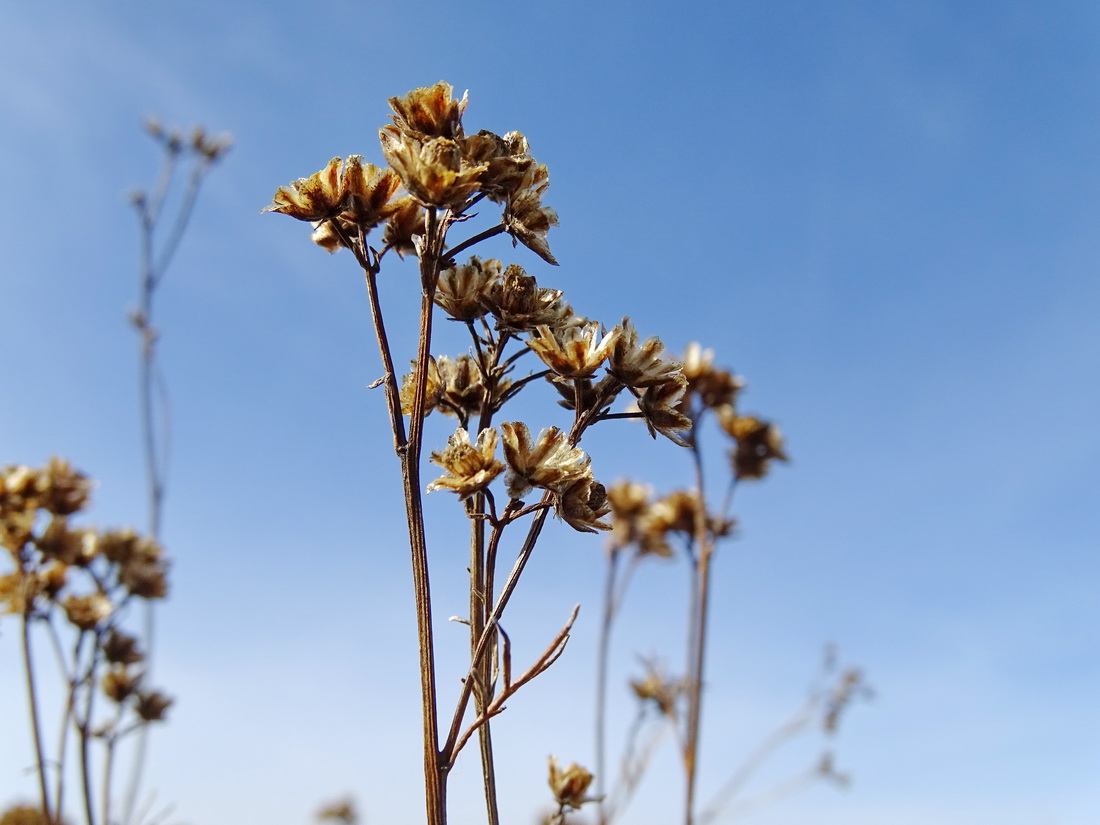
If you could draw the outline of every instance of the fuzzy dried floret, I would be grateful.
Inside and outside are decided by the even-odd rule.
[[[558,491],[574,481],[590,475],[590,458],[580,449],[570,444],[566,433],[555,427],[545,429],[540,432],[537,442],[533,441],[530,431],[524,422],[502,422],[501,427],[505,458],[510,470],[506,478],[506,485],[510,496],[514,499],[519,499],[534,487]]]
[[[492,427],[482,430],[475,445],[471,445],[468,432],[460,426],[449,439],[446,449],[431,454],[430,460],[445,470],[447,474],[430,483],[427,488],[428,492],[442,489],[454,492],[463,500],[475,493],[486,488],[504,469],[504,465],[494,457],[498,435]]]
[[[583,325],[554,328],[544,325],[538,326],[527,342],[531,350],[557,375],[568,378],[586,378],[592,376],[607,358],[619,335],[618,327],[606,333],[599,322],[589,322]]]

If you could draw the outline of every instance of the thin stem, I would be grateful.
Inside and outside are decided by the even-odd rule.
[[[50,823],[54,823],[48,792],[41,732],[37,693],[33,665],[28,616],[25,608],[22,617],[22,648],[26,686],[27,690],[40,791],[42,811]]]
[[[442,256],[444,260],[452,259],[460,253],[482,241],[502,233],[505,231],[505,227],[502,223],[492,228],[479,233],[460,243],[451,249],[447,250]]]
[[[598,804],[600,825],[607,822],[604,799],[606,794],[606,720],[607,676],[611,629],[615,612],[614,598],[616,573],[621,550],[613,550],[608,554],[604,591],[604,608],[598,644],[596,686],[595,730],[596,795],[600,800]]]

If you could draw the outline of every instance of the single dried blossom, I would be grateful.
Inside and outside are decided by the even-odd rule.
[[[720,418],[724,430],[736,440],[736,448],[730,452],[736,479],[761,479],[767,474],[772,459],[787,461],[781,432],[776,425],[766,422],[752,416],[739,416],[731,414]]]
[[[62,563],[55,562],[38,572],[38,578],[42,593],[50,600],[55,601],[67,583],[68,573],[68,566]]]
[[[416,88],[402,97],[393,97],[388,101],[394,113],[391,117],[397,129],[410,136],[422,139],[436,137],[457,139],[463,136],[462,116],[468,104],[468,90],[461,100],[453,100],[453,86],[441,81],[432,86]]]
[[[124,666],[116,666],[108,670],[101,682],[101,686],[105,694],[114,702],[121,703],[136,692],[140,685],[142,674],[128,669]]]
[[[262,212],[276,212],[288,215],[300,220],[315,222],[326,220],[339,214],[344,206],[346,191],[346,182],[342,170],[343,160],[336,156],[328,164],[326,168],[306,178],[299,179],[277,190],[271,205],[262,210]]]
[[[646,668],[646,674],[643,680],[631,680],[630,685],[636,696],[644,701],[649,701],[654,703],[662,714],[670,718],[676,718],[676,704],[677,700],[684,690],[683,682],[670,680],[665,675],[661,667],[650,662],[645,662]]]
[[[100,645],[107,661],[114,664],[127,665],[139,663],[144,658],[137,646],[137,640],[115,629],[111,629]]]
[[[604,486],[588,475],[572,482],[555,492],[555,513],[577,531],[594,533],[600,530],[610,530],[612,525],[599,520],[610,512],[611,508],[608,502]]]
[[[460,146],[453,140],[443,137],[435,137],[422,140],[403,133],[395,126],[387,126],[379,130],[383,154],[400,178],[408,192],[425,206],[432,206],[458,211],[479,190],[479,178],[487,167],[483,165],[463,168]]]
[[[493,202],[504,204],[525,185],[525,180],[536,162],[531,156],[527,140],[519,131],[512,131],[501,137],[487,130],[483,130],[475,135],[466,137],[463,143],[464,160],[471,165],[485,164],[488,168],[481,178],[481,191]]]
[[[437,363],[434,357],[429,356],[428,372],[425,393],[424,416],[426,417],[437,405],[442,395],[444,387],[439,374]],[[414,406],[414,399],[417,375],[416,368],[416,361],[411,361],[412,371],[403,377],[399,393],[402,415],[412,415]]]
[[[439,404],[439,409],[446,414],[468,418],[481,413],[486,394],[486,389],[481,371],[476,360],[471,355],[461,355],[456,360],[442,355],[437,360],[438,373],[444,389]],[[504,380],[497,385],[500,390],[506,389],[510,382]]]
[[[567,435],[556,427],[545,429],[540,432],[537,443],[533,443],[529,428],[522,422],[502,422],[501,427],[505,458],[510,470],[504,481],[511,499],[520,499],[534,487],[558,491],[575,481],[591,476],[590,459],[582,450],[570,444]]]
[[[714,354],[712,349],[703,350],[697,342],[691,342],[684,353],[683,371],[688,380],[688,395],[699,397],[705,407],[712,409],[719,409],[733,404],[738,393],[743,388],[743,380],[728,371],[714,366],[713,361]]]
[[[542,205],[541,198],[549,184],[548,170],[544,164],[535,164],[526,170],[517,192],[509,197],[503,217],[503,223],[513,240],[522,243],[552,265],[558,263],[550,251],[546,236],[551,226],[559,226],[559,219],[554,209]]]
[[[393,212],[392,198],[400,187],[400,178],[392,169],[378,167],[364,162],[360,155],[351,155],[346,161],[343,174],[346,191],[345,207],[338,218],[366,230],[385,222]]]
[[[62,605],[70,622],[83,631],[91,631],[110,616],[114,609],[109,599],[102,593],[98,592],[84,596],[70,595]]]
[[[172,704],[173,700],[158,692],[153,691],[138,693],[138,699],[134,708],[139,717],[146,722],[163,720],[168,707]]]
[[[66,517],[56,517],[51,520],[46,529],[36,541],[36,545],[45,558],[56,560],[65,565],[87,566],[100,553],[99,537],[93,530],[84,528],[76,529],[69,529]]]
[[[444,270],[440,274],[434,299],[436,304],[455,320],[467,322],[475,320],[486,314],[493,287],[502,279],[502,263],[495,259],[482,260],[476,256],[471,256],[468,263],[454,266]]]
[[[612,553],[637,541],[641,538],[640,524],[647,511],[652,490],[648,486],[635,482],[624,480],[615,483],[606,490],[607,500],[611,508],[611,517],[612,530],[609,542],[609,548]]]
[[[640,389],[676,380],[675,375],[681,371],[681,365],[678,361],[666,359],[664,345],[658,337],[654,336],[639,344],[638,334],[629,318],[624,318],[619,328],[620,333],[616,340],[609,357],[608,371],[626,386]]]
[[[382,239],[384,246],[392,249],[401,257],[407,254],[414,254],[416,250],[415,237],[424,235],[426,230],[426,211],[413,197],[405,196],[390,203],[393,211],[386,225]]]
[[[642,413],[650,433],[654,438],[658,432],[681,446],[686,446],[686,442],[676,433],[692,428],[692,421],[678,409],[687,389],[687,379],[681,374],[677,374],[665,381],[645,388],[638,400],[638,408]]]
[[[55,515],[64,516],[77,512],[87,506],[93,482],[84,475],[73,469],[69,462],[54,456],[45,467],[39,471],[38,488],[39,502],[38,506]]]
[[[536,278],[527,274],[520,266],[513,264],[506,268],[501,279],[492,284],[488,300],[489,311],[497,320],[497,328],[515,331],[532,330],[540,325],[559,326],[572,316],[572,311],[565,302],[561,301],[562,290],[538,287]]]
[[[594,374],[607,358],[619,335],[618,327],[607,333],[599,322],[589,322],[583,325],[554,328],[544,325],[538,326],[527,341],[529,347],[557,375],[567,378],[587,378]]]
[[[575,763],[570,764],[567,768],[562,769],[556,756],[549,756],[549,776],[548,783],[556,801],[561,807],[577,809],[587,802],[597,801],[597,799],[586,795],[594,777],[590,772]]]
[[[166,597],[168,593],[167,572],[167,562],[158,553],[156,556],[135,556],[123,567],[120,576],[120,581],[130,594],[136,597],[147,599],[161,599]]]
[[[475,445],[471,445],[468,432],[460,426],[449,439],[446,449],[431,454],[430,460],[449,473],[430,483],[427,488],[428,492],[443,489],[455,492],[463,500],[473,494],[486,488],[504,469],[504,465],[494,458],[498,434],[492,427],[482,430]]]

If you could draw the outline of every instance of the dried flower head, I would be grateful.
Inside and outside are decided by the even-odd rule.
[[[705,350],[696,342],[691,342],[685,350],[683,365],[683,371],[688,380],[688,394],[699,397],[704,406],[711,409],[719,409],[725,406],[733,405],[739,392],[743,386],[743,380],[726,370],[715,367],[713,363],[714,353],[710,348]]]
[[[99,592],[83,596],[70,595],[63,603],[63,607],[70,622],[83,631],[90,631],[108,618],[112,613],[114,608],[105,594]]]
[[[541,202],[542,196],[549,185],[549,174],[545,164],[534,164],[525,170],[516,192],[509,197],[505,210],[503,221],[514,242],[519,241],[553,266],[558,263],[551,252],[546,237],[550,228],[559,225],[558,215],[552,208],[543,206]]]
[[[646,672],[644,678],[640,680],[631,680],[630,685],[636,696],[644,701],[652,702],[665,717],[676,719],[676,703],[678,699],[684,692],[685,686],[682,681],[667,678],[662,667],[657,663],[649,661],[644,661]]]
[[[612,530],[608,545],[610,551],[614,552],[635,542],[641,537],[640,526],[642,518],[648,510],[652,489],[646,485],[627,480],[622,480],[616,482],[605,491],[610,508]]]
[[[524,422],[502,422],[501,427],[505,458],[510,469],[505,481],[509,495],[516,500],[525,495],[534,487],[558,491],[578,480],[590,476],[590,458],[580,449],[570,444],[567,435],[556,427],[545,429],[540,432],[537,443],[533,443],[530,431]]]
[[[522,188],[530,170],[535,166],[536,162],[531,156],[527,140],[520,132],[512,131],[501,137],[489,131],[483,130],[475,135],[467,137],[462,144],[465,161],[471,165],[485,164],[488,168],[481,178],[481,191],[493,202],[504,204]]]
[[[599,322],[589,322],[583,325],[553,328],[546,325],[539,325],[528,339],[528,346],[556,375],[568,378],[587,378],[594,374],[607,358],[620,333],[617,327],[607,333]]]
[[[40,496],[39,507],[55,515],[64,516],[77,512],[87,506],[93,482],[84,475],[73,469],[69,462],[54,456],[39,473],[38,487]]]
[[[724,430],[736,440],[736,447],[730,452],[736,479],[761,479],[767,474],[772,459],[787,461],[781,432],[777,426],[752,416],[738,416],[734,413],[719,417]]]
[[[608,502],[604,486],[588,475],[572,482],[563,488],[555,491],[555,513],[577,531],[594,533],[600,530],[611,530],[611,525],[599,519],[608,514],[611,508]]]
[[[437,360],[433,357],[429,357],[428,373],[425,394],[424,416],[427,416],[437,405],[442,395],[444,388],[438,369]],[[417,374],[415,361],[411,361],[412,371],[403,377],[399,393],[402,415],[411,415],[414,407],[414,398]]]
[[[105,659],[110,663],[122,665],[131,665],[142,661],[144,657],[138,648],[136,639],[112,628],[103,640],[101,646]]]
[[[453,86],[441,81],[432,86],[413,89],[403,97],[393,97],[388,101],[395,114],[391,116],[396,128],[403,133],[419,139],[438,137],[453,139],[461,138],[463,134],[461,118],[468,104],[468,90],[461,100],[453,100]]]
[[[486,394],[486,390],[482,373],[477,361],[471,356],[467,354],[454,359],[441,355],[437,360],[438,374],[444,388],[439,403],[439,409],[446,414],[468,418],[481,413]],[[498,386],[505,390],[510,382],[504,380]]]
[[[563,770],[555,756],[549,756],[549,786],[557,803],[562,807],[577,809],[587,802],[598,801],[594,798],[586,795],[594,777],[590,772],[575,763],[571,763],[568,767]]]
[[[335,156],[324,169],[306,178],[302,178],[278,189],[271,204],[261,211],[286,214],[299,220],[314,222],[322,221],[335,216],[343,209],[346,191],[346,184],[342,170],[343,160]]]
[[[506,268],[501,279],[492,284],[488,301],[489,312],[497,319],[497,328],[515,331],[531,330],[541,325],[559,326],[572,316],[572,310],[561,299],[563,292],[559,290],[539,287],[535,277],[528,275],[520,266],[513,264]]]
[[[494,458],[498,434],[493,428],[486,428],[479,434],[476,445],[471,445],[467,430],[460,426],[449,439],[446,449],[431,454],[430,460],[445,470],[447,474],[430,483],[427,488],[428,492],[443,489],[455,492],[463,500],[474,493],[484,489],[504,470],[504,465]]]
[[[686,446],[686,442],[677,434],[692,427],[692,421],[678,409],[687,389],[687,379],[681,374],[677,373],[665,381],[646,387],[638,400],[638,408],[642,413],[650,433],[655,438],[658,431],[680,446]]]
[[[486,314],[493,287],[502,279],[502,263],[495,259],[482,260],[476,256],[472,256],[466,264],[457,265],[441,271],[434,300],[448,315],[457,320],[466,322],[476,320]]]
[[[392,213],[385,228],[382,239],[384,246],[392,249],[401,257],[407,254],[415,254],[416,250],[415,237],[424,236],[426,216],[424,208],[412,197],[406,196],[395,200],[391,203]]]
[[[164,720],[166,712],[174,700],[156,691],[139,693],[134,709],[141,719],[147,722]]]
[[[665,359],[664,345],[658,337],[654,336],[639,344],[638,334],[629,318],[624,318],[619,328],[620,332],[610,353],[608,371],[626,386],[640,389],[677,380],[674,376],[681,371],[681,365],[678,361]]]
[[[101,682],[102,689],[109,698],[117,703],[121,703],[136,692],[140,684],[142,674],[130,670],[124,666],[114,666],[104,676]]]
[[[395,126],[386,126],[379,131],[384,156],[399,176],[407,191],[423,205],[458,210],[478,191],[480,175],[488,168],[484,165],[463,168],[461,148],[455,141],[445,137],[433,137],[422,140],[402,132]]]

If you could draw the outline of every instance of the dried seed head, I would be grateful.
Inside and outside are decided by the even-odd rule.
[[[531,330],[540,325],[555,327],[567,323],[573,323],[575,318],[571,309],[561,298],[563,293],[559,290],[539,287],[535,278],[527,274],[520,266],[513,264],[506,268],[501,279],[492,284],[488,300],[488,309],[497,320],[498,328],[513,331]]]
[[[391,248],[401,257],[407,254],[415,254],[416,250],[415,237],[425,235],[426,211],[413,197],[407,196],[395,200],[391,204],[393,211],[387,223],[382,239],[385,246]]]
[[[505,481],[511,499],[520,499],[534,487],[558,491],[583,478],[591,476],[590,459],[582,450],[571,445],[568,440],[568,436],[556,427],[545,429],[540,432],[537,443],[533,443],[530,431],[523,422],[502,422],[501,427],[505,458],[510,469]]]
[[[509,196],[503,217],[503,221],[514,242],[518,240],[553,266],[558,263],[550,251],[546,237],[550,227],[559,225],[558,215],[552,208],[542,206],[541,199],[549,184],[548,168],[543,164],[534,164],[525,170],[514,194]]]
[[[729,371],[713,366],[714,352],[710,349],[703,350],[698,343],[692,342],[685,350],[683,365],[683,371],[688,380],[688,395],[699,397],[704,406],[711,409],[719,409],[724,406],[733,405],[739,392],[743,386],[743,380]]]
[[[260,211],[283,213],[300,220],[315,222],[326,220],[337,215],[343,209],[346,191],[346,184],[342,171],[342,158],[334,157],[325,168],[307,178],[298,179],[287,186],[279,188],[274,196],[272,204]]]
[[[425,397],[424,416],[428,416],[438,403],[442,395],[444,387],[439,374],[437,363],[434,357],[429,356],[429,361]],[[399,393],[402,415],[411,415],[414,407],[414,399],[417,375],[416,370],[416,361],[411,361],[412,371],[403,377]]]
[[[641,538],[640,523],[649,507],[649,502],[652,491],[650,487],[636,482],[623,480],[615,483],[606,490],[608,502],[611,508],[611,517],[612,531],[607,545],[611,553],[636,542]]]
[[[470,444],[468,431],[460,426],[450,438],[446,449],[431,454],[430,460],[448,473],[428,485],[427,492],[443,489],[455,492],[463,500],[474,493],[484,489],[504,470],[504,465],[495,459],[495,451],[498,435],[494,429],[486,428],[479,434],[476,446]]]
[[[680,446],[688,446],[677,433],[691,428],[693,422],[678,409],[687,389],[687,379],[681,374],[677,373],[665,381],[645,388],[638,400],[638,406],[653,437],[659,432]]]
[[[69,596],[63,604],[68,620],[75,626],[84,631],[91,631],[113,613],[113,607],[109,599],[102,593],[94,593],[86,596]]]
[[[104,693],[113,701],[120,703],[124,701],[136,691],[140,685],[142,674],[130,670],[124,666],[114,666],[104,676],[101,683]]]
[[[583,325],[554,328],[544,325],[538,326],[528,339],[528,346],[556,375],[568,378],[587,378],[594,374],[607,358],[620,333],[617,327],[606,333],[598,322],[589,322]]]
[[[391,116],[396,128],[403,133],[419,139],[438,137],[457,139],[463,136],[462,116],[468,104],[468,90],[461,100],[453,100],[453,86],[441,81],[432,86],[413,89],[403,97],[391,97],[388,102],[395,113]]]
[[[724,430],[736,440],[736,446],[730,454],[736,479],[761,479],[767,474],[772,459],[787,461],[782,435],[777,426],[752,416],[738,416],[727,407],[728,412],[720,416],[720,422]]]
[[[481,413],[486,394],[486,389],[481,371],[475,359],[469,355],[462,355],[455,360],[443,355],[437,360],[438,372],[444,389],[439,403],[439,409],[446,414],[469,417]],[[498,383],[498,388],[503,390],[511,383],[505,380]]]
[[[153,691],[139,693],[137,702],[134,707],[135,711],[141,719],[147,722],[154,721],[162,721],[168,708],[173,703],[172,699],[158,692]]]
[[[144,658],[142,653],[138,650],[136,638],[127,635],[113,628],[102,641],[101,648],[107,661],[114,664],[127,665],[139,663]]]
[[[536,162],[530,154],[528,143],[522,134],[514,131],[506,134],[503,138],[489,131],[484,130],[463,140],[463,157],[468,165],[486,165],[487,169],[481,179],[481,191],[493,202],[505,204],[524,186],[524,182]]]
[[[445,137],[430,137],[422,140],[402,132],[396,126],[387,126],[379,130],[383,153],[409,193],[423,205],[458,210],[479,190],[479,177],[488,168],[484,165],[463,168],[460,148],[455,141]]]
[[[585,795],[594,778],[590,772],[575,763],[571,764],[563,770],[555,756],[549,756],[549,786],[557,803],[562,807],[577,809],[587,802],[597,801],[593,798]]]
[[[62,516],[74,513],[85,508],[88,504],[93,483],[87,477],[73,469],[68,461],[53,456],[45,467],[39,472],[38,487],[40,499],[39,506],[52,514]]]
[[[475,320],[486,314],[494,287],[502,279],[502,263],[495,259],[482,260],[476,256],[472,256],[466,264],[456,265],[441,272],[434,300],[448,315],[456,320],[467,322]]]
[[[555,510],[557,515],[578,531],[595,533],[599,530],[611,530],[611,525],[599,519],[611,512],[604,486],[589,476],[577,480],[555,493]]]
[[[629,318],[625,318],[619,327],[620,333],[610,354],[608,371],[626,386],[640,389],[674,380],[676,373],[681,372],[681,364],[677,361],[665,358],[665,350],[660,338],[653,336],[639,344],[638,334]]]

